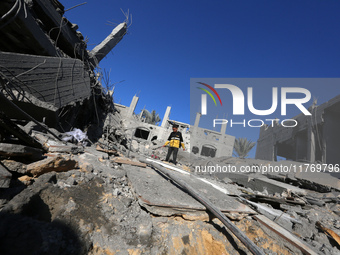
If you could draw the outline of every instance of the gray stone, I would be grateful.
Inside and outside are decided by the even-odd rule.
[[[20,162],[12,160],[2,160],[1,163],[10,171],[19,173],[24,174],[26,173],[26,165]]]
[[[0,164],[0,188],[8,188],[10,185],[11,180],[12,176],[12,174],[6,170],[7,169]]]
[[[117,188],[115,189],[114,189],[112,193],[114,197],[115,196],[116,197],[120,195],[121,193],[121,191]]]
[[[75,179],[75,177],[74,179],[71,175],[68,179],[67,177],[67,181],[66,179],[65,184],[72,185],[76,185],[77,183]]]
[[[41,159],[42,157],[42,150],[27,146],[15,144],[1,143],[0,144],[0,155],[11,157],[27,157],[33,159]]]

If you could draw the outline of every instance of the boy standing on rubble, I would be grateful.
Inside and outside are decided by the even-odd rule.
[[[168,141],[162,146],[164,147],[169,144],[168,152],[165,161],[171,162],[169,160],[172,153],[173,155],[173,161],[171,161],[175,164],[177,164],[177,162],[176,161],[179,147],[182,146],[184,152],[185,148],[182,135],[181,132],[178,131],[178,127],[180,127],[176,124],[173,124],[172,130],[173,130],[169,136]]]

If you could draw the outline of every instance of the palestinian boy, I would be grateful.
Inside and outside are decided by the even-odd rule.
[[[171,161],[175,164],[177,164],[177,157],[178,151],[180,146],[182,146],[183,150],[185,150],[185,148],[182,135],[181,132],[178,131],[178,127],[180,127],[176,124],[173,124],[172,130],[174,131],[172,132],[171,132],[168,138],[168,141],[162,146],[164,147],[169,144],[168,152],[165,161],[171,162],[169,160],[171,156],[171,153],[173,156],[173,161]]]

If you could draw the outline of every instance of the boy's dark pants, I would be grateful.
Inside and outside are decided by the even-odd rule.
[[[169,159],[172,153],[173,153],[173,162],[174,164],[178,163],[176,162],[178,151],[179,148],[174,147],[170,147],[168,148],[168,152],[166,158],[166,160],[164,160],[169,162]]]

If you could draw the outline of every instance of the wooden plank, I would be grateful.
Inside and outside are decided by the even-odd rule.
[[[114,157],[113,162],[121,164],[126,164],[135,166],[144,167],[145,169],[146,165],[145,163],[144,163],[133,161],[126,159],[119,158],[115,158]]]
[[[307,243],[295,236],[291,233],[266,217],[262,215],[255,215],[254,218],[258,221],[277,234],[299,249],[305,254],[310,255],[317,255],[317,253],[310,248]]]

